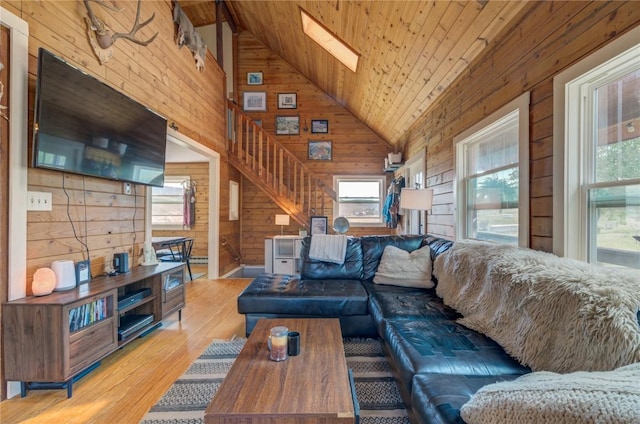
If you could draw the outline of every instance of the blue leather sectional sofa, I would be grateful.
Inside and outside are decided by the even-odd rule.
[[[366,236],[349,239],[345,261],[342,265],[313,260],[308,257],[310,236],[303,241],[301,276],[262,274],[252,281],[238,298],[238,311],[245,315],[247,336],[260,318],[295,317],[336,317],[340,319],[344,337],[379,337],[382,341],[412,423],[463,423],[458,410],[481,387],[494,382],[512,380],[530,371],[507,354],[497,343],[483,335],[456,323],[459,313],[443,304],[434,289],[411,288],[374,284],[372,281],[386,246],[391,245],[410,252],[429,244],[432,263],[438,255],[449,249],[453,242],[432,236]]]

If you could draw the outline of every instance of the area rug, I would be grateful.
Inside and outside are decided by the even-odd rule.
[[[146,424],[203,424],[204,411],[245,343],[247,339],[236,339],[231,341],[214,341],[190,367],[169,389],[140,422]],[[360,408],[360,423],[365,424],[410,424],[388,363],[385,359],[379,340],[345,339],[344,343],[347,365],[353,372],[356,392]]]

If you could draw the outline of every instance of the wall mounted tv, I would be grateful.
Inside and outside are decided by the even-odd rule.
[[[36,91],[33,160],[33,166],[73,173],[147,185],[163,186],[167,129],[166,119],[47,51],[41,48],[38,57],[38,74]]]

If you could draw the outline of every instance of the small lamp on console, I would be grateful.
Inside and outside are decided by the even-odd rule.
[[[288,226],[290,222],[290,216],[286,214],[276,214],[275,217],[275,225],[280,225],[281,227],[281,235],[283,235],[283,232],[284,226]]]
[[[402,188],[400,196],[400,202],[399,206],[401,209],[405,209],[421,211],[427,211],[431,209],[433,200],[433,189],[418,189]],[[422,234],[421,214],[419,212],[418,217],[418,233]]]
[[[57,280],[56,274],[52,269],[48,268],[40,268],[36,270],[33,276],[32,285],[31,287],[33,296],[43,296],[51,294],[55,287]]]

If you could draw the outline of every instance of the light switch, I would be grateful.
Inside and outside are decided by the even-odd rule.
[[[46,192],[36,192],[28,191],[27,202],[27,211],[52,211],[52,193]]]

